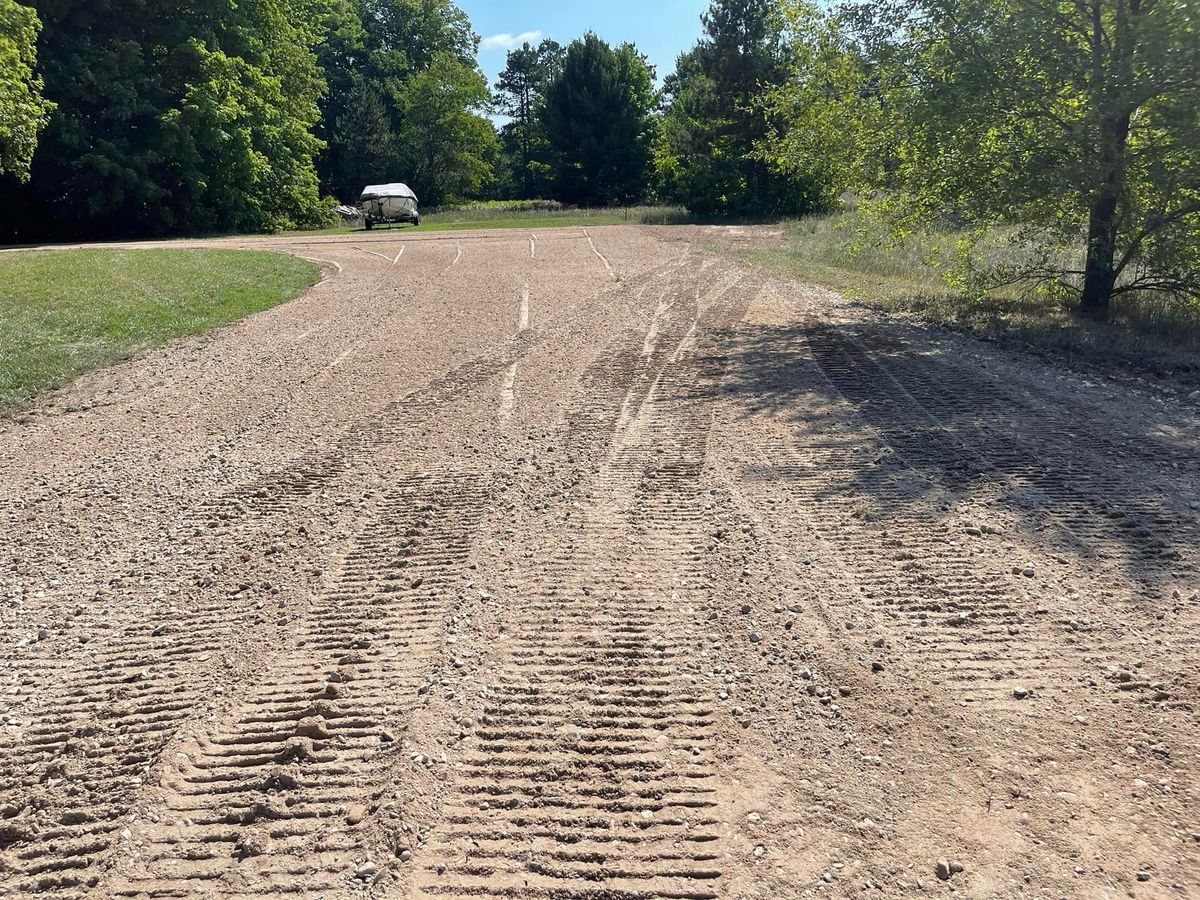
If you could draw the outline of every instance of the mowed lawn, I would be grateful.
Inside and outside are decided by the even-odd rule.
[[[294,298],[319,279],[319,267],[305,260],[277,253],[211,249],[80,249],[56,251],[23,251],[0,253],[0,411],[21,408],[40,392],[63,384],[80,374],[129,357],[182,336],[200,333]]]

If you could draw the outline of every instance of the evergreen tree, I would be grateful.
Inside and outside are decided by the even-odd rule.
[[[535,48],[528,43],[508,53],[506,65],[496,84],[495,100],[498,109],[511,117],[511,121],[502,127],[500,135],[506,166],[506,186],[510,195],[523,199],[545,196],[551,191],[551,169],[549,162],[549,147],[540,113],[548,83],[561,62],[564,50],[557,42],[546,38]]]
[[[783,39],[783,25],[776,0],[714,0],[702,18],[705,34],[695,47],[679,58],[675,72],[666,82],[667,107],[656,152],[663,192],[700,213],[766,214],[807,212],[814,205],[817,193],[806,179],[779,174],[761,158],[761,146],[780,125],[763,112],[760,101],[765,92],[784,82],[788,74]]]
[[[614,49],[591,32],[568,47],[561,66],[547,86],[542,118],[553,161],[557,198],[580,205],[604,205],[635,202],[645,198],[650,179],[653,131],[651,112],[654,103],[653,70],[645,59],[630,43]]]

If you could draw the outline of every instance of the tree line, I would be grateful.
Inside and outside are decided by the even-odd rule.
[[[1200,292],[1200,0],[847,0],[829,5],[801,0],[711,0],[700,39],[662,79],[633,43],[612,45],[590,33],[564,46],[550,40],[512,50],[496,85],[488,85],[475,60],[479,41],[467,16],[450,0],[42,0],[0,0],[0,235],[9,239],[106,237],[282,228],[322,223],[334,201],[351,201],[369,181],[406,180],[429,206],[481,198],[551,198],[579,206],[665,201],[707,216],[790,216],[832,207],[849,191],[882,217],[894,234],[935,225],[955,233],[954,252],[978,264],[983,236],[1004,233],[1013,250],[984,268],[992,284],[1007,280],[1076,296],[1082,309],[1100,317],[1122,292],[1159,291],[1196,302]]]

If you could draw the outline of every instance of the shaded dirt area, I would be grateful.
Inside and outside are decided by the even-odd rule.
[[[1200,459],[1196,408],[874,315],[825,292],[744,267],[710,245],[774,239],[749,229],[611,228],[247,240],[323,262],[327,279],[302,299],[89,377],[42,401],[27,422],[0,424],[0,677],[0,894],[114,897],[774,898],[924,895],[986,897],[1187,897],[1200,890],[1200,823],[1197,819]]]

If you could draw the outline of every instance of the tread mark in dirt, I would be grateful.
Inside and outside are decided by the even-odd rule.
[[[279,892],[317,894],[346,888],[362,850],[363,830],[345,826],[349,805],[359,801],[369,809],[385,787],[380,781],[397,758],[397,741],[408,716],[420,701],[419,687],[433,677],[443,652],[440,636],[460,573],[494,487],[487,477],[474,472],[411,476],[395,488],[348,555],[339,582],[309,614],[294,649],[280,657],[247,699],[164,764],[161,779],[165,810],[160,824],[148,827],[143,871],[132,873],[115,891],[124,896],[193,896],[210,891],[255,895]]]
[[[432,859],[418,887],[431,896],[578,898],[601,900],[719,897],[722,851],[711,751],[712,699],[687,676],[702,624],[688,610],[706,590],[707,495],[701,484],[712,414],[708,387],[716,381],[691,349],[658,356],[659,371],[626,432],[618,438],[594,482],[586,518],[535,573],[531,600],[514,613],[521,616],[461,769],[457,799],[430,847]],[[726,318],[736,317],[737,303],[717,306]]]
[[[355,425],[330,449],[307,453],[285,467],[265,475],[225,493],[202,505],[197,514],[198,523],[212,526],[247,514],[272,515],[285,511],[298,501],[313,494],[340,476],[375,448],[394,442],[399,436],[446,414],[446,404],[463,399],[468,392],[483,385],[523,357],[533,345],[535,332],[519,328],[502,350],[483,354],[447,372]],[[625,290],[633,290],[678,265],[671,263],[654,266],[626,283]]]
[[[604,254],[599,251],[587,229],[585,227],[583,233],[587,240],[592,251],[602,263],[610,278],[614,281],[619,281],[620,279],[613,269],[609,261]]]
[[[1075,470],[1045,461],[1050,458],[1072,460],[1083,450],[1076,446],[1061,447],[1052,457],[1042,458],[1033,448],[972,417],[960,417],[965,402],[958,391],[982,392],[986,398],[987,384],[976,378],[967,386],[922,371],[922,363],[905,360],[893,368],[873,357],[868,346],[825,325],[810,328],[807,339],[813,354],[833,385],[884,435],[889,444],[920,468],[928,466],[960,490],[978,479],[1006,481],[1014,487],[1014,501],[1045,512],[1087,553],[1106,558],[1132,552],[1145,573],[1164,567],[1179,572],[1184,548],[1200,539],[1193,522],[1171,512],[1159,497],[1146,496],[1145,485],[1125,483],[1097,459],[1100,477],[1090,476],[1087,464]]]
[[[630,329],[614,338],[580,378],[576,396],[563,420],[567,443],[574,453],[586,455],[598,448],[603,448],[616,432],[621,429],[652,387],[663,360],[677,349],[696,320],[698,302],[720,299],[737,284],[736,279],[729,278],[717,282],[705,296],[700,296],[696,272],[687,272],[684,278],[679,277],[679,266],[661,273],[664,283],[651,302],[656,311],[646,332]]]
[[[866,428],[851,424],[848,433],[831,436],[823,423],[799,425],[793,440],[755,448],[755,461],[742,473],[747,492],[762,500],[753,483],[786,483],[788,502],[806,510],[819,541],[835,552],[840,566],[852,573],[852,588],[862,596],[844,600],[848,617],[865,604],[884,622],[907,632],[905,641],[923,648],[922,658],[935,674],[934,681],[951,684],[955,700],[1012,712],[1012,690],[1035,681],[1043,695],[1070,690],[1077,674],[1071,667],[1092,651],[1101,651],[1109,639],[1089,625],[1028,617],[1009,573],[971,553],[959,528],[946,521],[939,500],[974,486],[975,479],[964,478],[961,459],[970,452],[973,471],[992,474],[988,457],[943,440],[935,423],[919,426],[930,418],[893,396],[897,389],[886,373],[869,373],[854,363],[853,350],[829,339],[820,327],[803,334],[783,331],[771,345],[773,353],[789,356],[788,389],[801,391],[810,379],[814,395],[828,391],[815,385],[827,377]],[[1037,467],[1014,454],[1003,472],[1009,476]],[[773,502],[760,505],[768,521],[774,513]],[[756,397],[770,395],[771,386],[761,385]]]

